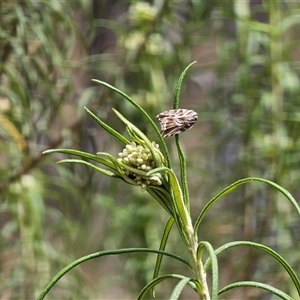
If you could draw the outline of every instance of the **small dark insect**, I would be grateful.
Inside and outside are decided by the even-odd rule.
[[[170,110],[162,112],[156,116],[159,119],[161,127],[161,133],[163,137],[169,137],[183,132],[192,127],[197,120],[198,116],[196,112],[192,110],[184,109],[172,109],[174,110]]]

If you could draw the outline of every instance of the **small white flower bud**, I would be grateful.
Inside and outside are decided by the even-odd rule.
[[[143,164],[144,162],[145,161],[141,158],[137,158],[136,160],[138,164]]]
[[[133,152],[134,151],[134,147],[131,145],[126,145],[126,149],[128,152],[129,153]]]
[[[129,162],[132,164],[136,165],[137,161],[137,159],[132,157],[129,157]]]
[[[138,153],[135,151],[134,150],[131,154],[131,156],[136,158],[137,156],[138,158]]]

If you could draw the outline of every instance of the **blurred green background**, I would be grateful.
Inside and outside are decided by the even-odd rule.
[[[153,118],[161,111],[171,109],[176,82],[184,68],[192,61],[198,61],[188,72],[183,84],[180,107],[196,110],[200,118],[193,128],[180,136],[188,159],[188,178],[191,192],[192,214],[195,219],[204,205],[219,191],[240,178],[256,176],[274,181],[289,190],[297,200],[300,196],[300,97],[300,5],[298,1],[229,0],[135,1],[113,0],[109,1],[1,1],[0,6],[0,252],[0,299],[34,299],[54,274],[76,258],[96,251],[128,247],[145,247],[158,248],[167,215],[150,196],[121,182],[113,181],[81,165],[57,165],[56,161],[67,156],[40,154],[48,148],[72,148],[90,152],[109,152],[116,157],[123,147],[116,143],[88,117],[82,106],[86,106],[107,123],[126,135],[125,128],[112,112],[112,106],[117,109],[151,138],[155,135],[133,107],[106,88],[92,83],[91,78],[103,80],[117,87],[135,99]],[[216,248],[227,242],[235,240],[249,240],[266,244],[283,255],[300,275],[300,220],[291,206],[281,195],[263,184],[254,183],[240,188],[219,202],[204,220],[199,232],[199,239],[209,241]],[[78,266],[57,283],[45,299],[134,299],[152,276],[155,262],[155,255],[140,254],[97,259]],[[220,286],[239,280],[257,280],[273,285],[297,298],[296,292],[283,269],[271,258],[257,251],[242,248],[229,250],[226,255],[220,256]],[[241,289],[225,293],[222,299],[278,299],[256,289]],[[167,249],[182,256],[187,255],[174,227]],[[163,272],[190,274],[182,266],[167,257],[163,262]],[[164,282],[157,290],[157,299],[167,299],[176,282]],[[173,137],[167,141],[175,169],[178,175],[178,161]],[[196,299],[196,295],[187,289],[182,299]]]

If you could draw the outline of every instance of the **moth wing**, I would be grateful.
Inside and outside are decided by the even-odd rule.
[[[163,129],[162,127],[161,133],[163,137],[169,137],[182,132],[183,131],[179,129],[177,125],[173,125],[171,126],[166,127]]]
[[[169,119],[174,118],[176,114],[176,110],[167,110],[169,111],[165,111],[160,113],[156,116],[159,120],[159,121],[163,121],[165,119]]]
[[[160,121],[161,127],[161,132],[163,136],[164,137],[168,137],[180,132],[178,129],[178,125],[176,121],[173,117],[169,116],[166,117],[165,117]]]
[[[169,137],[182,132],[192,127],[197,120],[198,116],[196,112],[192,110],[184,109],[172,109],[174,110],[170,110],[162,112],[156,116],[159,119],[161,127],[161,132],[164,138],[165,137]]]

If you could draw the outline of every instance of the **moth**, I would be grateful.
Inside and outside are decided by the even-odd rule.
[[[161,127],[161,133],[163,137],[169,137],[183,132],[192,127],[197,120],[198,116],[196,112],[192,110],[184,109],[173,109],[166,111],[162,112],[156,116],[159,120]]]

